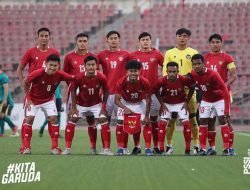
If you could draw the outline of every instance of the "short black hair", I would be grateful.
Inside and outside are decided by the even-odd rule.
[[[128,61],[126,65],[126,70],[132,69],[136,69],[140,70],[142,66],[142,65],[139,61],[135,60],[130,60],[132,61]]]
[[[144,37],[145,37],[149,36],[151,40],[151,34],[147,32],[142,32],[138,37],[139,40]]]
[[[168,62],[167,64],[167,68],[170,66],[176,66],[178,70],[179,68],[179,67],[178,63],[174,62]]]
[[[76,35],[75,39],[77,42],[78,38],[82,37],[86,37],[88,39],[89,38],[88,34],[84,33],[80,33]]]
[[[60,57],[58,55],[54,54],[50,54],[46,59],[47,62],[52,61],[58,61],[56,62],[60,63]]]
[[[50,36],[50,32],[51,33],[49,29],[45,27],[41,27],[43,28],[39,28],[37,32],[37,33],[39,37],[39,33],[43,31],[45,31],[49,33]]]
[[[200,54],[196,54],[192,56],[191,61],[199,59],[201,59],[204,64],[204,57]]]
[[[219,34],[212,34],[209,38],[209,43],[214,39],[220,40],[221,43],[222,41],[222,36]]]
[[[111,30],[113,31],[108,32],[106,36],[106,38],[109,38],[111,35],[116,34],[117,34],[117,35],[120,39],[120,33],[117,31]]]
[[[191,36],[191,31],[185,28],[181,28],[176,31],[176,35],[181,35],[185,33],[186,34],[189,36]]]
[[[90,61],[94,60],[97,65],[97,58],[91,55],[89,56],[87,56],[84,60],[84,64],[85,64],[89,61]]]

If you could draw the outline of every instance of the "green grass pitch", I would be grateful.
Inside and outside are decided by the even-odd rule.
[[[72,155],[62,156],[64,155],[49,155],[50,143],[50,139],[47,130],[42,138],[38,137],[38,131],[33,131],[32,146],[32,155],[22,155],[16,154],[20,144],[20,139],[5,137],[0,139],[0,176],[2,181],[2,175],[6,173],[7,167],[10,163],[36,162],[36,170],[41,172],[41,182],[10,184],[0,184],[0,190],[18,189],[33,190],[43,190],[47,189],[52,190],[119,190],[176,190],[203,190],[210,189],[242,190],[250,188],[250,175],[243,175],[243,157],[247,157],[247,152],[250,147],[250,133],[236,133],[235,138],[235,147],[237,152],[237,156],[231,157],[225,157],[221,156],[222,149],[220,132],[217,133],[217,147],[218,155],[211,157],[184,156],[184,142],[182,132],[176,132],[174,138],[174,145],[175,151],[173,155],[168,157],[159,156],[147,157],[143,154],[140,156],[125,156],[121,157],[115,156],[93,156],[89,155],[89,142],[86,130],[77,130],[75,134],[72,150]],[[112,150],[116,152],[116,143],[114,130],[112,133]],[[98,151],[101,147],[100,138],[100,130],[98,133]],[[130,136],[129,144],[131,151],[133,146],[132,139]],[[64,139],[60,139],[60,146],[64,148]],[[142,149],[144,144],[143,138],[141,138]]]

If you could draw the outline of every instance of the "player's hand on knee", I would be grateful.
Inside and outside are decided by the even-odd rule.
[[[182,107],[181,110],[185,109],[185,113],[187,116],[188,108],[188,104],[185,102]]]
[[[162,104],[161,105],[159,110],[160,114],[161,115],[165,112],[169,112],[169,111],[166,105],[164,103]]]
[[[125,107],[124,109],[124,113],[127,114],[133,114],[133,113],[129,108]]]
[[[150,118],[146,116],[145,117],[143,121],[143,122],[145,125],[149,125],[150,123]]]
[[[25,104],[25,107],[26,109],[30,107],[30,105],[32,105],[33,104],[31,100],[27,100]]]
[[[99,116],[101,118],[105,118],[103,117],[107,118],[108,117],[108,113],[107,113],[106,109],[101,109]]]
[[[70,118],[74,118],[78,117],[78,110],[75,108],[71,108],[69,112],[69,116]]]

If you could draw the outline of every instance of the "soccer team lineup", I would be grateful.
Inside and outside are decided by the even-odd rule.
[[[139,50],[132,52],[119,49],[119,42],[122,37],[118,31],[109,31],[106,36],[107,49],[95,54],[88,51],[88,34],[80,33],[75,36],[76,47],[74,51],[67,53],[62,63],[58,50],[49,47],[51,31],[44,27],[37,31],[38,45],[25,51],[17,68],[17,73],[25,93],[24,106],[23,104],[25,114],[21,129],[21,146],[19,150],[19,154],[31,154],[32,150],[32,126],[38,110],[42,110],[47,118],[48,130],[51,140],[51,148],[50,153],[54,155],[67,155],[74,154],[72,147],[76,126],[79,119],[86,119],[88,125],[87,130],[89,137],[90,154],[95,155],[119,156],[144,154],[148,156],[160,155],[169,157],[174,151],[173,135],[178,122],[182,125],[184,144],[183,155],[211,156],[218,154],[226,156],[232,156],[236,155],[234,147],[234,131],[230,121],[230,114],[231,99],[230,86],[236,79],[236,67],[233,58],[222,50],[223,40],[220,34],[211,34],[207,42],[210,48],[207,54],[201,55],[199,51],[188,46],[188,41],[191,36],[191,30],[184,28],[179,28],[173,36],[177,39],[175,47],[166,51],[165,54],[152,47],[152,35],[146,31],[137,35]],[[64,137],[64,144],[59,145],[58,141],[59,135],[61,101],[57,94],[60,89],[60,81],[65,81],[68,87],[66,107],[67,119]],[[110,121],[112,115],[116,117],[115,135],[116,147],[111,147],[111,138]],[[216,126],[218,122],[223,147],[216,149]],[[96,147],[97,135],[97,125],[100,126],[102,149],[98,151]],[[128,149],[129,135],[133,136],[134,149]],[[145,143],[145,150],[141,149],[141,143]],[[28,75],[24,74],[25,69],[28,69]]]

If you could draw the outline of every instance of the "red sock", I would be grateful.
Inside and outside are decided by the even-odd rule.
[[[158,122],[151,122],[152,130],[153,139],[154,147],[158,147],[158,130],[159,132]]]
[[[230,130],[228,124],[223,125],[219,126],[221,127],[221,133],[223,141],[223,145],[224,149],[230,148],[229,147],[229,142]]]
[[[23,134],[25,134],[24,131],[24,127],[23,126],[25,122],[26,124],[26,120],[24,118],[21,128],[21,147],[25,147],[24,140],[25,135]]]
[[[59,128],[58,124],[51,124],[49,121],[48,124],[49,133],[51,137],[52,144],[51,149],[54,149],[58,147],[58,140],[59,132]]]
[[[143,129],[143,133],[145,144],[145,148],[151,148],[151,142],[152,134],[152,130],[150,125],[146,125]]]
[[[72,141],[74,136],[75,128],[76,124],[72,122],[68,121],[67,126],[66,124],[65,134],[65,138],[66,148],[71,148],[72,144]]]
[[[190,151],[190,147],[192,138],[191,131],[191,126],[189,122],[189,120],[186,120],[182,121],[183,128],[183,132],[185,143],[185,150],[186,150]]]
[[[229,148],[233,148],[234,140],[234,131],[231,131],[230,133],[229,144]]]
[[[135,134],[133,134],[134,144],[135,147],[140,147],[140,135],[141,131]]]
[[[123,132],[123,148],[128,148],[128,133],[124,131]]]
[[[24,143],[24,147],[27,148],[31,148],[30,144],[32,136],[32,125],[31,125],[24,123],[22,126],[24,134],[24,138],[23,139]]]
[[[208,140],[210,147],[215,147],[216,135],[216,131],[208,131]]]
[[[88,133],[90,141],[90,147],[93,149],[97,148],[96,147],[97,133],[97,129],[95,125],[91,125],[93,126],[88,126]]]
[[[199,129],[199,137],[201,149],[207,150],[206,149],[206,143],[208,135],[208,129],[207,125],[201,125]]]
[[[116,129],[116,136],[117,144],[118,148],[123,148],[123,135],[124,137],[123,132],[124,134],[123,129],[123,125],[117,124]]]
[[[101,136],[103,144],[103,148],[106,149],[110,149],[110,128],[108,122],[104,123],[102,123],[101,126]]]
[[[168,122],[164,120],[165,121],[161,120],[159,123],[158,138],[159,143],[159,147],[160,151],[161,151],[163,152],[165,147],[165,143],[166,131],[166,127],[168,123]]]

